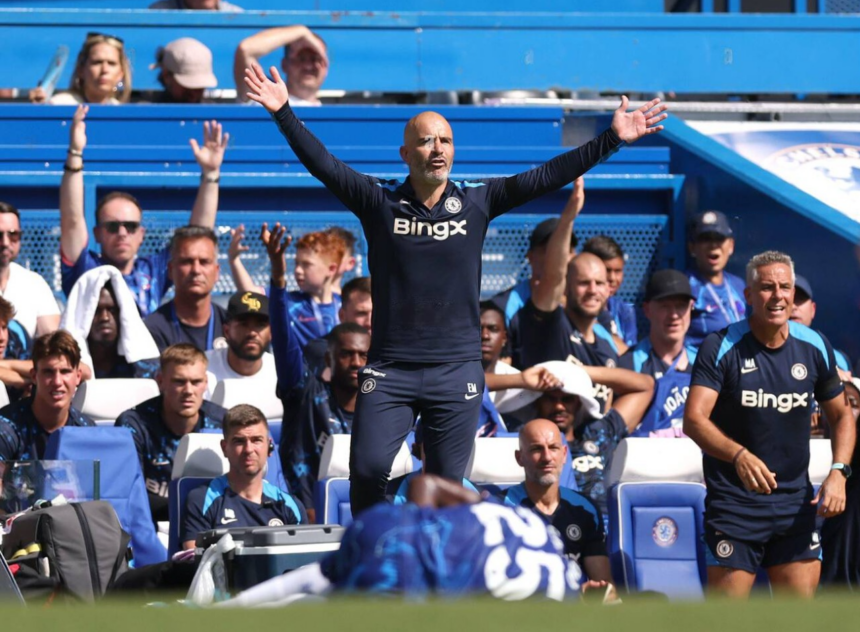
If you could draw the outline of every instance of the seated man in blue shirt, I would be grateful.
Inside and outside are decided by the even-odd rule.
[[[228,473],[215,479],[208,485],[201,486],[191,491],[186,501],[186,513],[181,532],[184,549],[194,549],[197,535],[206,530],[225,527],[279,526],[289,524],[307,524],[307,518],[301,502],[264,480],[268,456],[275,450],[269,435],[267,419],[255,406],[240,404],[230,409],[223,418],[223,437],[221,448],[230,465]]]
[[[118,417],[115,426],[131,428],[133,439],[137,450],[154,520],[168,520],[168,486],[171,479],[174,458],[181,439],[184,435],[205,430],[221,430],[225,408],[204,400],[203,396],[207,388],[207,359],[204,353],[191,344],[178,344],[165,349],[160,358],[160,369],[156,376],[161,394],[124,412]]]
[[[601,514],[592,501],[578,492],[561,486],[560,480],[567,456],[568,448],[556,424],[546,419],[534,419],[521,428],[519,434],[519,448],[515,453],[516,461],[525,471],[525,482],[505,489],[502,495],[505,505],[526,507],[533,510],[548,524],[553,526],[559,533],[563,542],[565,555],[578,563],[591,580],[611,582],[612,578],[606,548],[606,535]]]
[[[35,388],[33,395],[0,409],[0,461],[34,460],[43,458],[48,439],[51,433],[65,426],[94,426],[94,422],[72,407],[72,400],[81,380],[80,350],[72,335],[61,329],[37,338],[33,351],[33,367],[31,375]]]

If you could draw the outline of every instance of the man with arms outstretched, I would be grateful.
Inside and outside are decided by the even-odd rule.
[[[351,501],[354,514],[383,499],[391,465],[418,412],[425,423],[426,472],[461,481],[469,456],[485,383],[481,364],[479,304],[482,244],[490,220],[541,195],[566,185],[626,143],[662,129],[665,107],[657,99],[628,114],[626,96],[613,117],[612,128],[585,145],[557,157],[534,170],[506,178],[458,182],[448,179],[454,156],[453,135],[449,123],[437,113],[423,112],[407,122],[400,154],[410,171],[406,182],[379,179],[357,173],[329,153],[296,116],[288,103],[288,91],[276,68],[271,67],[273,82],[257,67],[247,69],[248,98],[261,104],[271,113],[299,159],[361,221],[367,240],[375,324],[368,365],[363,369],[352,438],[351,459]]]

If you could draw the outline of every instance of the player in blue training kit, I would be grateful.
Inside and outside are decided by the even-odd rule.
[[[684,431],[704,449],[703,466],[707,491],[705,519],[709,587],[730,596],[745,597],[751,589],[759,566],[766,568],[772,584],[811,598],[820,576],[821,541],[816,526],[816,513],[829,518],[845,510],[846,480],[855,439],[854,422],[842,396],[843,389],[830,345],[820,333],[788,320],[794,297],[794,268],[789,256],[770,250],[752,258],[747,267],[746,301],[751,307],[750,317],[706,338],[696,358],[684,419]],[[832,427],[833,469],[814,498],[808,474],[810,426],[813,397],[820,403]]]
[[[362,514],[346,531],[339,550],[330,554],[319,563],[306,566],[256,586],[220,605],[227,606],[248,606],[286,602],[300,594],[326,594],[332,591],[404,595],[412,598],[433,595],[449,597],[488,594],[499,599],[512,600],[541,597],[559,601],[579,594],[581,590],[606,586],[606,582],[590,581],[581,586],[581,570],[575,562],[564,557],[558,534],[530,510],[481,501],[480,497],[452,482],[428,474],[416,478],[410,485],[408,504],[396,506],[381,504]]]
[[[330,154],[297,117],[288,103],[287,87],[273,67],[273,82],[257,67],[245,70],[249,98],[267,107],[302,164],[360,219],[368,244],[368,264],[373,279],[374,331],[367,369],[362,373],[351,447],[351,503],[356,513],[383,499],[390,466],[417,413],[421,414],[426,430],[427,471],[454,480],[461,480],[470,454],[474,428],[485,383],[481,364],[479,309],[482,245],[490,220],[539,196],[564,186],[616,151],[623,144],[660,130],[666,106],[655,100],[628,114],[626,96],[613,117],[612,127],[593,140],[530,171],[509,177],[472,181],[449,180],[454,154],[453,134],[447,121],[437,113],[423,112],[407,123],[400,153],[410,172],[407,181],[385,180],[358,173]]]
[[[191,491],[186,500],[186,512],[181,527],[181,541],[186,549],[193,548],[198,534],[207,530],[228,527],[278,526],[308,523],[303,505],[289,494],[265,480],[267,460],[274,451],[267,420],[260,410],[251,405],[241,404],[228,410],[223,419],[224,438],[221,443],[221,449],[229,464],[229,472]]]

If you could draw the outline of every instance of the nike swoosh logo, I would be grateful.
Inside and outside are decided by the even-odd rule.
[[[221,520],[221,524],[225,525],[230,523],[235,522],[239,519],[235,518],[229,519],[223,518]]]
[[[470,395],[466,394],[464,399],[469,400],[473,399],[481,394],[477,393],[475,394]]]
[[[741,374],[745,374],[758,370],[758,367],[753,367],[751,368],[742,368],[741,370]]]
[[[814,550],[820,547],[820,543],[816,544],[814,543],[809,545],[809,550]]]

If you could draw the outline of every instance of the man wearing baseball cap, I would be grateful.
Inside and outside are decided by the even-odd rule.
[[[619,366],[649,375],[655,379],[656,383],[654,398],[639,427],[632,432],[630,436],[673,436],[682,434],[680,429],[683,424],[683,415],[696,349],[685,343],[685,337],[689,328],[694,297],[686,275],[676,270],[667,269],[655,272],[648,281],[643,302],[643,311],[650,324],[649,337],[642,340],[621,357]]]
[[[519,312],[530,299],[533,288],[539,283],[543,273],[547,247],[551,236],[557,231],[569,232],[570,258],[574,255],[578,241],[576,235],[566,221],[560,225],[559,217],[551,217],[540,222],[533,230],[529,238],[529,246],[526,256],[530,266],[531,274],[529,278],[521,281],[512,287],[494,296],[490,299],[504,313],[510,352],[514,366],[522,368],[521,355],[521,343],[519,321]],[[571,195],[566,206],[568,213],[576,217],[582,209],[585,201],[584,181],[581,176],[573,184]]]
[[[813,291],[809,282],[806,278],[800,275],[796,275],[795,286],[795,297],[790,316],[790,320],[811,328],[816,314],[816,305],[813,299]],[[849,379],[851,371],[851,364],[846,354],[840,350],[834,349],[834,353],[837,365],[840,371],[844,371],[847,375],[842,375],[843,379]]]
[[[733,232],[725,215],[719,211],[709,210],[697,215],[694,219],[689,232],[688,249],[693,261],[693,267],[687,271],[694,299],[691,322],[687,337],[689,344],[697,348],[708,334],[718,331],[744,318],[746,310],[744,295],[745,282],[724,270],[734,250]]]
[[[154,97],[153,102],[162,103],[176,103],[195,104],[202,103],[205,90],[217,87],[218,83],[213,70],[213,56],[209,48],[198,40],[186,37],[174,40],[156,52],[156,63],[152,66],[160,68],[158,79],[165,90]]]
[[[209,389],[207,396],[211,395],[218,381],[226,379],[244,379],[251,380],[270,393],[275,391],[277,380],[275,364],[273,355],[267,351],[271,341],[268,297],[254,292],[236,292],[231,297],[228,303],[225,322],[222,327],[223,334],[227,344],[226,348],[211,349],[207,352]]]

